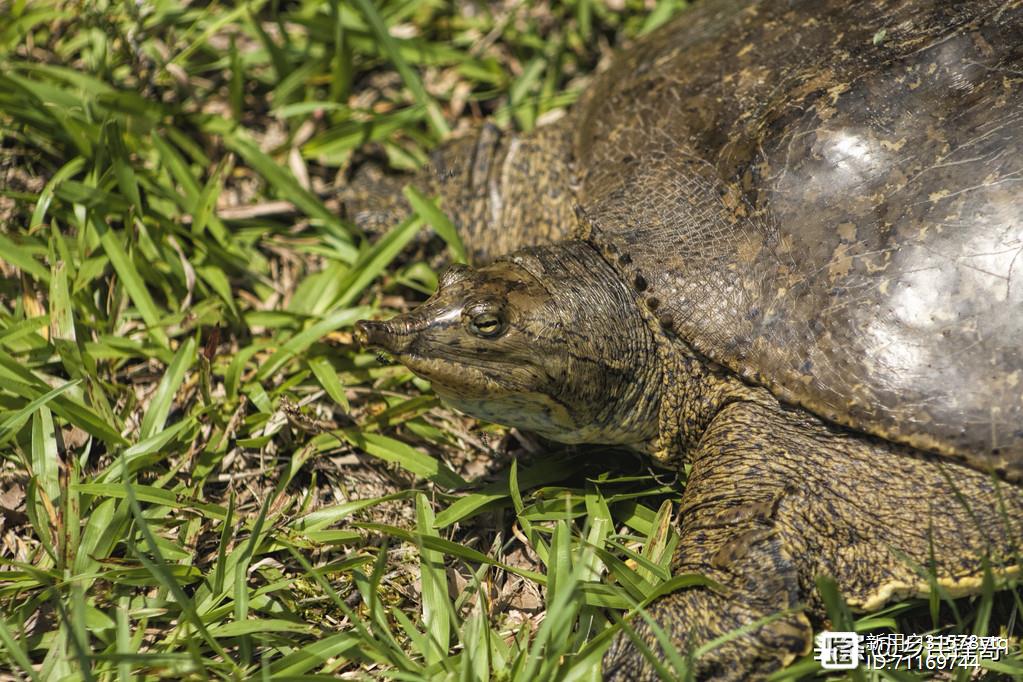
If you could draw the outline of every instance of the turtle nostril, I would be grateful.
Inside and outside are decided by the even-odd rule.
[[[370,328],[373,323],[362,319],[355,324],[354,339],[360,347],[365,347],[370,344]]]
[[[361,320],[355,324],[354,339],[361,347],[378,347],[393,353],[402,353],[413,340],[406,323],[400,321],[400,317],[388,322],[381,322],[366,320]]]

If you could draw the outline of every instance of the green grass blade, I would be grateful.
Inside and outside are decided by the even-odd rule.
[[[422,546],[420,553],[420,578],[422,601],[422,616],[427,638],[426,660],[428,665],[444,662],[448,657],[451,626],[448,611],[450,604],[447,577],[442,554]],[[424,494],[419,494],[416,499],[417,529],[420,535],[439,537],[434,527],[434,515]]]
[[[229,662],[234,661],[211,635],[196,611],[193,602],[184,591],[178,581],[168,569],[167,564],[160,551],[159,546],[145,518],[134,493],[134,486],[126,483],[124,487],[125,494],[137,527],[155,560],[151,560],[141,553],[137,554],[138,559],[145,567],[149,573],[158,579],[161,586],[172,594],[186,621],[194,627],[204,641],[216,655]],[[202,670],[202,661],[195,657],[193,660],[198,669]]]
[[[160,324],[160,314],[140,274],[132,262],[119,237],[95,211],[91,214],[91,224],[99,237],[99,241],[128,293],[143,319],[149,327],[149,332],[157,343],[165,347],[169,345],[168,339]]]
[[[320,314],[331,307],[331,300],[336,307],[346,307],[358,298],[366,287],[383,272],[387,266],[408,244],[423,225],[422,220],[415,218],[409,218],[376,242],[372,247],[363,254],[349,272],[333,286],[327,287],[313,313]]]
[[[373,2],[369,0],[355,0],[356,5],[372,31],[381,48],[401,76],[403,81],[418,103],[424,107],[427,113],[427,119],[435,135],[441,139],[446,138],[450,132],[438,105],[428,93],[417,75],[410,67]]]
[[[34,258],[28,249],[0,233],[0,250],[4,255],[4,260],[29,274],[39,282],[48,282],[50,274],[47,268]]]
[[[243,131],[225,128],[221,125],[211,128],[211,132],[223,134],[223,141],[266,179],[274,189],[279,197],[290,201],[308,215],[321,221],[333,229],[332,234],[339,235],[347,235],[346,227],[333,212],[328,209],[319,198],[300,185],[292,173],[262,150],[245,135]]]
[[[45,493],[48,499],[52,504],[57,505],[61,497],[59,474],[60,464],[58,454],[54,424],[49,410],[43,405],[33,416],[31,458],[34,477],[41,491]]]
[[[332,400],[339,405],[345,413],[349,413],[351,409],[344,387],[332,365],[327,358],[321,356],[308,359],[307,363],[317,380]]]
[[[428,479],[440,485],[451,489],[464,487],[467,482],[445,465],[434,458],[398,440],[380,434],[364,433],[354,428],[333,432],[373,456],[389,462],[394,462],[413,473]]]
[[[275,373],[289,360],[329,333],[343,327],[350,326],[360,319],[370,314],[369,308],[363,307],[347,308],[334,311],[308,328],[299,332],[290,338],[261,365],[257,378],[263,380]]]
[[[22,407],[5,415],[0,423],[0,444],[20,429],[25,420],[59,396],[77,385],[80,381],[76,380],[63,384],[32,400]],[[3,380],[0,378],[0,387],[3,387]]]
[[[33,682],[39,682],[40,678],[36,673],[35,668],[31,662],[26,651],[16,639],[3,618],[0,618],[0,641],[3,645],[4,654],[20,669],[20,673],[24,675]]]
[[[467,263],[467,258],[465,248],[455,227],[448,217],[441,211],[433,201],[428,198],[412,185],[407,185],[402,192],[416,213],[437,232],[449,247],[453,260],[459,263]]]
[[[196,343],[194,338],[189,338],[181,346],[160,382],[156,391],[147,409],[140,428],[139,440],[143,441],[156,435],[158,431],[162,429],[173,406],[173,401],[185,377],[186,372],[195,361]]]

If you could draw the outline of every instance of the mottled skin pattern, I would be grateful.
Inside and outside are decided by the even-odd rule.
[[[481,269],[455,268],[424,307],[388,323],[362,322],[356,332],[365,342],[387,348],[461,410],[568,442],[618,443],[646,452],[664,464],[692,463],[683,503],[677,571],[706,573],[724,587],[681,590],[650,607],[683,652],[739,628],[775,616],[698,659],[697,678],[760,679],[809,649],[811,629],[823,616],[813,585],[817,574],[832,575],[852,607],[870,610],[900,596],[925,593],[932,578],[955,595],[977,589],[984,557],[1000,574],[1014,574],[1023,530],[1023,313],[1023,118],[1023,2],[896,0],[881,2],[707,0],[622,55],[568,118],[531,136],[501,135],[491,128],[440,150],[424,186],[441,194],[478,263],[534,243]],[[608,678],[657,679],[654,669],[627,639],[619,639],[604,659]],[[663,662],[648,628],[639,620],[635,627]],[[368,216],[374,209],[354,192],[352,205]]]
[[[484,125],[476,136],[452,141],[432,154],[429,168],[411,181],[425,191],[441,197],[443,209],[452,217],[472,262],[484,262],[529,245],[551,242],[570,237],[577,229],[577,189],[571,166],[571,131],[569,122],[540,129],[529,135],[506,134],[491,125]],[[370,169],[359,172],[341,195],[346,216],[368,232],[377,232],[392,225],[409,211],[400,189],[411,180],[405,177],[380,177]]]
[[[676,573],[699,572],[727,586],[723,595],[706,589],[683,590],[657,601],[649,611],[683,652],[687,646],[702,644],[738,626],[791,609],[788,615],[699,659],[698,678],[746,680],[765,674],[806,653],[811,642],[808,617],[819,624],[823,608],[814,589],[815,575],[835,576],[846,599],[856,609],[875,609],[890,600],[925,593],[931,570],[954,595],[977,589],[978,557],[985,553],[1009,564],[1020,540],[1023,502],[1018,488],[939,458],[932,459],[880,440],[865,439],[826,425],[800,411],[738,401],[718,411],[695,453],[681,513],[681,538],[675,566]],[[605,657],[605,675],[618,679],[659,679],[628,639],[621,638]],[[642,621],[635,625],[648,642],[654,638]],[[935,562],[931,564],[929,544],[933,542]]]

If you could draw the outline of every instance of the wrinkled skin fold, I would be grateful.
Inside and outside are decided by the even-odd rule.
[[[696,679],[760,680],[810,651],[813,629],[826,623],[814,579],[831,575],[853,609],[871,610],[908,595],[926,594],[933,581],[954,596],[978,591],[985,561],[999,578],[1016,574],[1023,528],[1023,120],[1023,2],[889,0],[876,2],[707,0],[621,55],[564,121],[525,136],[490,129],[441,149],[420,185],[441,195],[478,267],[456,266],[442,277],[438,292],[419,308],[394,320],[360,322],[355,336],[387,351],[431,383],[445,401],[466,413],[566,442],[619,444],[645,453],[664,466],[692,465],[682,502],[676,571],[702,573],[723,587],[682,589],[654,603],[648,611],[683,654],[742,627],[745,632],[694,661]],[[626,637],[618,638],[605,657],[605,676],[619,680],[658,680],[658,668]],[[658,663],[667,660],[645,620],[632,623]],[[372,216],[374,202],[352,191],[358,216]]]

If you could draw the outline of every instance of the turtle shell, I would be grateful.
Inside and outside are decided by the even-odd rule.
[[[663,328],[699,353],[825,419],[914,447],[950,455],[1013,480],[1023,480],[1023,2],[936,0],[747,2],[703,2],[620,58],[579,107],[574,152],[582,174],[581,206],[588,223],[586,235],[637,290]]]

